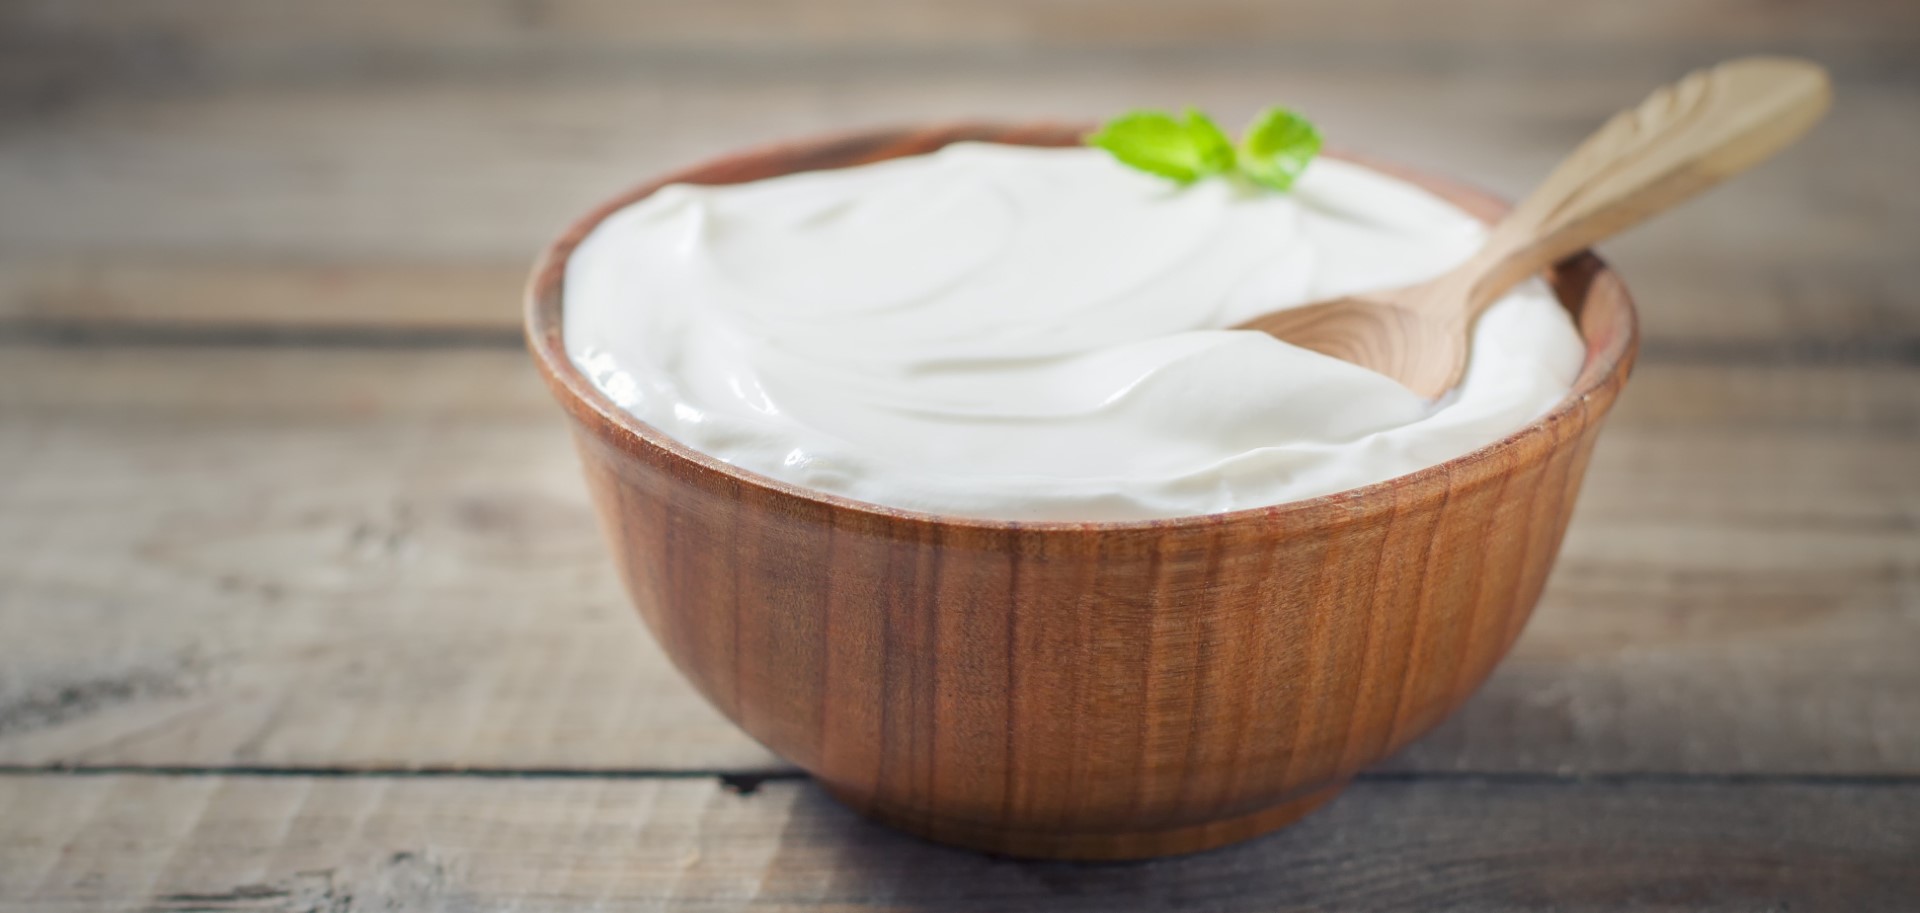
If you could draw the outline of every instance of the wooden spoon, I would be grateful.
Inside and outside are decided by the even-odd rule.
[[[1315,303],[1266,314],[1239,325],[1388,375],[1422,396],[1436,398],[1457,384],[1464,371],[1476,316],[1524,278],[1625,229],[1774,154],[1809,129],[1827,109],[1831,92],[1826,72],[1814,63],[1793,59],[1756,57],[1727,62],[1692,74],[1653,93],[1645,102],[1610,119],[1493,229],[1485,246],[1461,265],[1436,278],[1414,286]]]

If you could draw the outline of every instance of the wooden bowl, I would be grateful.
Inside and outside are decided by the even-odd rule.
[[[609,201],[572,226],[541,258],[527,291],[526,330],[539,370],[569,415],[595,505],[630,597],[677,667],[730,719],[866,816],[936,841],[1016,856],[1111,860],[1191,852],[1240,840],[1286,825],[1333,797],[1352,776],[1427,731],[1469,696],[1510,647],[1543,590],[1602,419],[1627,377],[1636,347],[1635,312],[1622,282],[1591,254],[1571,259],[1551,278],[1587,342],[1586,362],[1571,394],[1549,414],[1491,446],[1412,474],[1339,494],[1231,513],[1139,522],[990,522],[890,509],[794,486],[733,467],[687,447],[615,406],[572,365],[562,345],[563,272],[570,251],[601,219],[669,182],[731,183],[922,153],[962,139],[1053,146],[1077,144],[1083,126],[962,124],[818,138],[732,155],[657,180]],[[1505,209],[1501,201],[1455,184],[1387,167],[1486,218]]]

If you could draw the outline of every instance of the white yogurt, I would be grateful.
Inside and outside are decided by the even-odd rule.
[[[1459,210],[1414,186],[1339,160],[1317,159],[1289,194],[1245,191],[1219,179],[1181,187],[1122,166],[1100,150],[959,144],[933,154],[725,187],[673,185],[607,218],[571,255],[564,286],[564,343],[576,363],[615,403],[688,446],[745,469],[810,488],[898,508],[1001,519],[1110,520],[1194,515],[1269,505],[1375,483],[1459,456],[1515,431],[1565,397],[1583,361],[1583,343],[1545,284],[1532,280],[1491,307],[1479,322],[1464,384],[1437,405],[1377,374],[1252,332],[1222,329],[1267,310],[1425,279],[1464,259],[1481,244],[1483,227]]]

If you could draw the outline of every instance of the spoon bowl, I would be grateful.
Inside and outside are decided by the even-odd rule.
[[[1465,371],[1471,326],[1456,313],[1419,306],[1423,285],[1387,291],[1332,299],[1269,313],[1239,324],[1238,328],[1262,331],[1289,343],[1363,366],[1391,377],[1423,396],[1434,399],[1458,383]]]

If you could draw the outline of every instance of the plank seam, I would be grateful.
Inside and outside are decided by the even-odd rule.
[[[774,768],[742,771],[652,768],[338,767],[327,766],[0,764],[0,777],[63,776],[236,777],[331,779],[677,780],[718,779],[728,790],[749,796],[765,783],[806,780],[808,776],[799,770]],[[1362,771],[1355,779],[1359,782],[1386,783],[1450,782],[1468,784],[1535,786],[1652,785],[1753,786],[1788,785],[1869,788],[1920,786],[1920,773],[1707,772],[1632,771],[1575,773],[1512,771],[1433,771]]]
[[[60,348],[285,348],[407,350],[509,350],[525,347],[520,329],[500,326],[425,326],[421,327],[204,324],[50,322],[0,320],[0,345]],[[1920,366],[1920,335],[1767,340],[1656,338],[1643,339],[1638,356],[1641,364],[1720,366],[1810,366],[1865,365]]]

